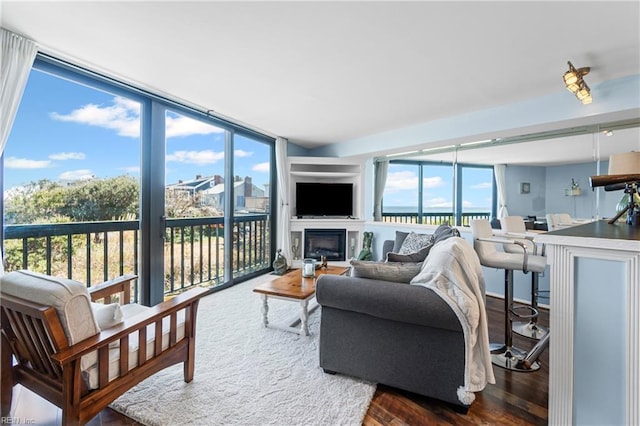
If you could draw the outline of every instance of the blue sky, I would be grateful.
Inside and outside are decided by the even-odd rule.
[[[140,105],[136,102],[56,77],[34,69],[31,74],[5,150],[4,190],[44,178],[54,181],[109,177],[127,174],[139,177],[140,166],[139,125]],[[170,112],[167,116],[166,137],[166,183],[192,179],[198,174],[206,176],[224,173],[224,134],[220,128]],[[269,184],[269,146],[241,137],[235,137],[235,175],[251,176],[255,185]]]
[[[390,164],[384,196],[384,204],[385,208],[401,206],[412,206],[417,211],[418,191],[418,169],[416,165]],[[425,166],[423,177],[423,209],[438,211],[451,211],[453,204],[453,171],[452,166]],[[462,175],[462,211],[491,211],[492,195],[492,169],[464,168]]]
[[[46,178],[53,181],[111,177],[126,174],[139,177],[139,122],[140,106],[137,102],[75,83],[34,69],[31,74],[5,150],[4,188],[7,192],[13,187]],[[224,133],[219,128],[169,111],[166,130],[166,184],[192,179],[196,176],[223,175]],[[235,145],[235,174],[243,177],[251,176],[255,185],[269,184],[269,149],[267,145],[236,136]],[[385,206],[417,206],[418,175],[416,166],[390,165],[384,201]],[[452,209],[452,167],[437,167],[428,170],[424,177],[424,208],[429,209]],[[463,207],[465,211],[491,209],[491,172],[486,170],[466,169],[463,175]]]

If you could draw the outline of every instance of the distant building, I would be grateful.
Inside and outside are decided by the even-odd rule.
[[[225,199],[225,188],[224,179],[219,175],[204,177],[198,174],[194,180],[186,181],[181,180],[174,184],[170,184],[166,186],[166,191],[184,192],[190,197],[197,199],[201,206],[208,206],[223,210]],[[266,189],[258,186],[252,183],[252,178],[247,176],[243,180],[240,176],[236,176],[233,183],[235,197],[234,202],[234,211],[260,212],[264,212],[268,210],[268,195]]]

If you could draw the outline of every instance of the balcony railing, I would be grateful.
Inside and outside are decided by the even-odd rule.
[[[421,224],[434,225],[439,225],[444,223],[455,224],[454,214],[449,212],[440,213],[424,212],[421,217],[417,212],[402,213],[384,212],[382,214],[383,222],[396,223]],[[490,220],[491,212],[465,212],[461,214],[461,226],[469,226],[470,221],[476,219],[485,219]]]
[[[8,225],[4,227],[5,247],[5,262],[7,270],[27,269],[52,275],[63,276],[85,282],[92,285],[126,273],[138,274],[139,221],[105,221],[101,222],[62,223],[27,225]],[[224,256],[226,250],[231,250],[231,270],[234,278],[267,269],[271,259],[269,215],[234,216],[232,241],[225,245],[223,217],[209,217],[174,219],[167,219],[165,233],[165,272],[164,293],[170,294],[198,285],[216,286],[224,283]],[[137,282],[134,294],[138,295]]]

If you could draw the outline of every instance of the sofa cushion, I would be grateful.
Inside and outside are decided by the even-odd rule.
[[[405,239],[400,249],[397,253],[402,254],[406,254],[415,253],[428,246],[433,244],[434,239],[433,235],[427,234],[419,234],[411,231]]]
[[[386,262],[364,261],[357,261],[355,260],[351,262],[351,276],[355,278],[365,278],[381,280],[402,283],[408,283],[421,271],[422,263],[404,262]]]

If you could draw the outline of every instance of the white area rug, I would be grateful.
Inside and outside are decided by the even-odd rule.
[[[196,339],[197,343],[195,376],[191,383],[184,383],[182,363],[171,367],[145,380],[112,403],[111,407],[139,422],[149,425],[180,425],[185,424],[232,425],[361,425],[376,388],[373,384],[345,376],[325,374],[319,366],[318,353],[318,339],[320,307],[309,318],[310,336],[302,336],[261,326],[261,299],[252,289],[258,283],[275,277],[266,275],[203,298],[199,304]],[[286,319],[298,312],[299,304],[269,299],[269,322]]]

